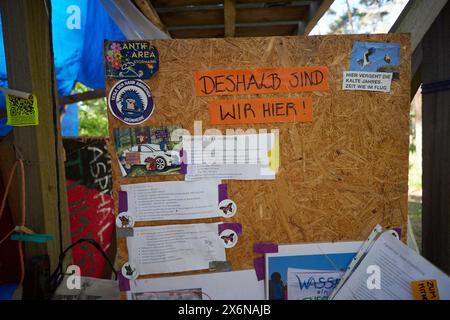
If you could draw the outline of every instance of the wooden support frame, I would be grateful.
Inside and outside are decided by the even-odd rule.
[[[234,37],[235,35],[236,23],[236,0],[224,0],[224,19],[225,37]]]
[[[18,127],[13,128],[14,145],[21,153],[24,159],[26,179],[27,226],[38,233],[52,234],[56,239],[43,244],[25,243],[27,261],[37,255],[49,254],[50,260],[50,266],[52,270],[56,267],[61,249],[71,243],[67,206],[62,144],[59,127],[53,60],[50,32],[50,1],[36,1],[18,0],[0,2],[2,18],[9,88],[30,92],[36,95],[38,102],[40,124],[36,126]]]
[[[84,101],[103,98],[105,97],[105,90],[103,89],[96,89],[98,90],[94,90],[81,93],[75,94],[72,95],[59,97],[59,105],[65,105]]]
[[[450,110],[449,106],[450,96],[450,89],[423,94],[423,200],[422,223],[422,252],[425,257],[445,272],[450,273],[450,144]],[[423,39],[423,52],[422,75],[423,83],[430,83],[450,79],[450,66],[447,61],[450,54],[450,2],[448,2],[430,28]]]
[[[161,20],[158,14],[151,3],[150,0],[133,0],[134,3],[150,22],[151,22],[158,28],[165,33],[170,37],[170,34],[165,26]]]

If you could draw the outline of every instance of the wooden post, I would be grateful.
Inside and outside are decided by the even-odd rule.
[[[224,19],[225,33],[225,37],[234,37],[235,35],[236,21],[236,0],[225,0],[224,3]]]
[[[39,126],[15,127],[13,131],[14,144],[24,157],[26,182],[26,225],[37,233],[44,233],[53,235],[56,239],[45,244],[25,243],[25,250],[27,261],[36,255],[49,254],[52,272],[56,266],[61,248],[70,244],[70,234],[67,207],[63,153],[59,127],[59,118],[56,99],[56,93],[50,33],[50,0],[40,1],[17,0],[13,1],[0,1],[9,87],[36,95],[39,109]]]
[[[450,90],[441,90],[423,94],[423,214],[422,219],[423,227],[422,234],[423,252],[424,256],[443,270],[450,274]],[[424,37],[423,42],[423,54],[422,75],[424,84],[446,80],[450,80],[450,65],[448,61],[450,54],[450,2],[448,2]]]

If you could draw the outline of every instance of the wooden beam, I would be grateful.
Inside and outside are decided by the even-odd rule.
[[[155,8],[157,10],[161,8],[176,7],[185,6],[208,5],[222,4],[224,0],[152,0],[153,5]],[[292,0],[238,0],[238,3],[267,3],[271,4],[288,3],[292,2]],[[303,2],[307,3],[312,1],[296,1],[299,2]]]
[[[235,35],[236,23],[236,0],[224,0],[224,31],[225,37],[234,37]]]
[[[334,1],[335,0],[323,0],[318,8],[314,8],[314,4],[310,4],[310,15],[305,28],[304,29],[304,35],[309,35],[309,34],[329,8]]]
[[[166,27],[161,20],[158,14],[151,3],[150,0],[132,0],[135,4],[149,21],[153,23],[158,28],[169,36],[170,36],[170,34],[167,29]]]
[[[411,41],[412,51],[414,51],[441,11],[448,1],[449,0],[435,0],[431,1],[427,0],[410,0],[394,24],[391,28],[390,33],[411,33]]]
[[[445,272],[450,273],[450,142],[450,110],[449,106],[450,96],[450,89],[427,93],[423,92],[423,178],[422,246],[422,252],[425,257]],[[446,80],[450,80],[450,65],[447,60],[450,55],[450,1],[442,10],[423,38],[423,46],[422,75],[423,83],[432,83]],[[427,10],[422,12],[424,16],[431,12]]]
[[[103,89],[99,89],[97,90],[89,91],[81,93],[75,94],[69,96],[65,96],[59,97],[59,105],[64,105],[85,101],[96,99],[104,98],[105,96],[105,90]]]
[[[10,88],[32,93],[37,97],[39,113],[39,126],[15,127],[13,131],[14,141],[15,146],[21,153],[24,159],[26,180],[26,212],[27,220],[26,225],[37,233],[44,233],[53,235],[56,239],[43,244],[25,243],[27,260],[38,255],[49,254],[52,271],[56,266],[61,249],[71,243],[67,206],[62,144],[59,127],[53,60],[50,32],[50,0],[40,1],[17,0],[15,1],[0,1],[8,79],[8,83]]]

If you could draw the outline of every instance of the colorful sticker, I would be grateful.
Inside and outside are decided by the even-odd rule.
[[[238,240],[238,236],[236,232],[233,230],[230,229],[226,229],[222,231],[219,236],[220,238],[223,242],[225,248],[231,248],[235,246]]]
[[[139,275],[136,268],[129,262],[126,262],[122,267],[121,272],[123,276],[127,279],[132,280],[136,280]]]
[[[222,217],[227,218],[233,217],[236,214],[237,210],[237,206],[235,202],[233,200],[229,199],[223,199],[219,204],[218,208],[218,212]]]
[[[158,50],[147,41],[104,41],[105,65],[105,73],[107,79],[149,79],[159,70],[159,57]]]
[[[127,124],[132,125],[136,125],[141,123],[150,118],[154,110],[154,104],[152,95],[149,87],[145,82],[138,80],[122,80],[114,85],[109,94],[108,101],[108,105],[111,112],[115,117]]]
[[[392,73],[392,80],[399,80],[400,76],[399,74],[400,66],[400,43],[386,43],[364,42],[354,42],[352,52],[349,71],[379,72]]]
[[[26,126],[37,125],[39,124],[38,117],[37,99],[33,94],[27,99],[22,98],[11,95],[5,94],[6,100],[7,121],[7,125],[16,126]]]
[[[134,220],[132,216],[126,212],[123,212],[116,216],[116,226],[119,228],[133,228],[134,224]]]

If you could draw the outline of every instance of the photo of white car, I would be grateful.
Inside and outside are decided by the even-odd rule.
[[[144,165],[148,171],[153,171],[155,170],[160,171],[164,171],[166,168],[179,165],[180,163],[180,159],[179,152],[175,151],[162,151],[159,145],[155,144],[138,144],[124,151],[123,156],[124,161],[126,166],[130,168],[135,165]]]

